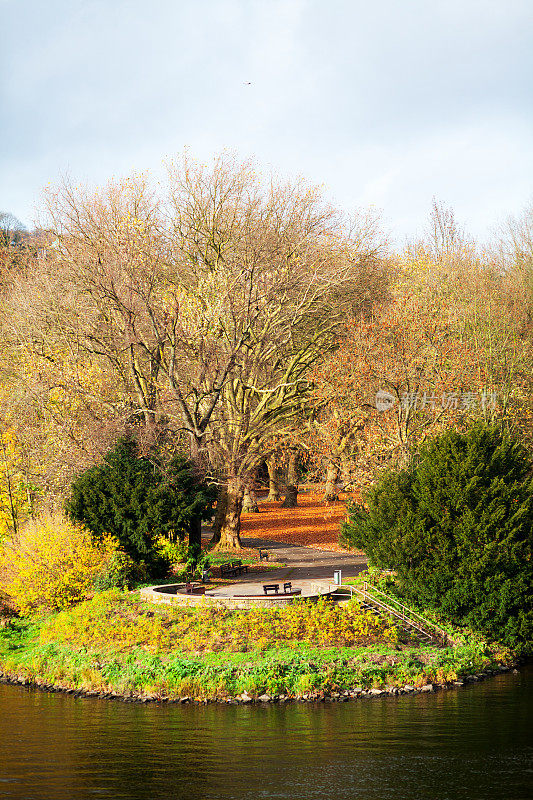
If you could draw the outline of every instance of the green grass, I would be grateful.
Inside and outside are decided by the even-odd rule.
[[[210,566],[215,567],[221,564],[236,560],[240,560],[243,565],[253,566],[259,566],[267,571],[269,570],[282,568],[287,565],[283,562],[266,560],[260,561],[258,557],[253,555],[247,556],[245,555],[241,556],[234,553],[216,551],[218,552],[208,552]]]
[[[266,616],[244,612],[234,613],[232,625],[241,631],[248,629],[248,639],[237,648],[233,639],[217,650],[187,651],[163,635],[157,645],[157,633],[172,628],[174,618],[182,631],[186,618],[175,610],[141,603],[137,598],[116,593],[105,593],[70,611],[36,620],[10,619],[0,630],[0,669],[6,674],[23,677],[28,681],[87,691],[114,692],[127,696],[225,698],[247,692],[252,696],[267,694],[295,696],[346,691],[358,686],[370,688],[450,682],[466,675],[492,668],[511,657],[508,652],[488,645],[481,637],[465,636],[452,649],[378,641],[348,646],[316,646],[311,637],[275,643],[254,631],[254,618],[264,626]],[[207,643],[210,635],[203,621],[191,616],[189,628],[204,631]],[[232,619],[225,613],[213,619],[214,628]],[[125,638],[120,632],[127,622],[129,634]],[[261,647],[254,646],[254,640],[265,639]],[[82,624],[80,637],[76,635],[76,624]],[[342,624],[342,615],[329,624]]]

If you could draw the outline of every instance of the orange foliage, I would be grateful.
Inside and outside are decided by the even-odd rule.
[[[341,500],[334,502],[326,502],[322,500],[323,488],[299,494],[297,508],[282,508],[279,503],[271,502],[260,503],[260,513],[243,513],[241,519],[241,537],[255,537],[331,551],[345,552],[338,544],[340,525],[346,515],[345,502],[354,495],[341,495]]]

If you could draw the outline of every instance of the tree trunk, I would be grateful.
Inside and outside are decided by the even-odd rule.
[[[240,480],[235,478],[228,479],[225,514],[220,530],[220,538],[215,550],[233,550],[237,551],[242,548],[240,538],[240,519],[242,508],[244,488]]]
[[[7,458],[7,453],[6,446],[3,435],[0,434],[0,440],[3,453],[3,457],[5,468],[6,487],[8,492],[11,516],[14,534],[17,535],[18,531],[18,517],[16,512],[12,489],[11,475],[9,469]]]
[[[341,461],[341,480],[344,487],[350,487],[353,481],[352,470],[352,466],[348,457],[342,452],[340,457]]]
[[[287,480],[285,492],[285,498],[282,504],[282,507],[287,508],[292,508],[297,506],[298,485],[298,465],[299,455],[298,451],[292,451],[289,457],[289,461],[287,471]]]
[[[330,461],[327,466],[325,489],[323,499],[325,501],[333,501],[338,500],[338,495],[336,483],[338,478],[339,472],[338,467]]]
[[[188,539],[189,547],[196,546],[201,549],[201,530],[202,520],[201,516],[194,516],[189,525],[189,534]]]
[[[259,509],[253,481],[245,486],[243,501],[242,511],[248,513],[258,513]]]
[[[212,537],[209,543],[210,548],[214,546],[220,541],[220,532],[225,518],[227,501],[227,486],[221,485],[218,489],[217,501],[214,521],[212,527]]]
[[[192,474],[198,476],[202,476],[200,452],[200,438],[191,436],[190,445],[191,459],[193,466]],[[196,544],[201,551],[201,532],[202,520],[201,516],[198,516],[193,518],[189,526],[189,535],[188,539],[189,543],[189,547]]]
[[[268,502],[276,502],[282,499],[279,489],[278,473],[277,462],[275,456],[271,456],[267,461],[267,465],[269,478],[269,493],[267,499]]]

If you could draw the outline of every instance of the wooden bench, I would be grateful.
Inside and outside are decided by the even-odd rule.
[[[201,586],[190,583],[186,583],[185,588],[186,593],[189,594],[201,595],[205,594],[206,590],[204,586]]]
[[[220,577],[231,576],[235,576],[239,575],[244,572],[248,573],[248,565],[244,565],[241,560],[234,560],[236,561],[228,562],[219,565],[220,571]]]
[[[230,561],[226,563],[219,564],[220,574],[221,577],[230,576],[234,576],[237,574]]]
[[[285,582],[283,585],[283,591],[281,594],[279,591],[280,584],[263,584],[263,590],[265,595],[274,594],[279,596],[296,595],[300,595],[302,590],[299,588],[292,588],[292,582]]]
[[[259,555],[259,559],[260,561],[265,560],[269,560],[269,551],[264,548],[258,548]]]

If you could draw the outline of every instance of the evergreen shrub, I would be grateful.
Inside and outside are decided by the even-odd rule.
[[[97,540],[109,533],[117,539],[121,547],[136,563],[143,562],[152,574],[162,572],[167,564],[159,546],[161,536],[172,542],[180,541],[185,537],[194,518],[210,519],[212,512],[214,491],[194,475],[191,463],[178,454],[165,467],[156,455],[149,457],[140,455],[136,441],[124,438],[105,456],[103,463],[92,466],[77,478],[72,485],[71,494],[64,509],[71,520],[84,523]]]
[[[363,548],[372,566],[396,569],[398,587],[404,596],[420,606],[434,609],[453,622],[468,626],[520,651],[531,651],[533,639],[533,497],[532,462],[527,451],[518,440],[497,427],[478,424],[465,434],[451,430],[421,446],[416,457],[408,468],[395,472],[386,472],[367,493],[362,504],[349,505],[347,522],[342,527],[341,540],[349,546]]]

